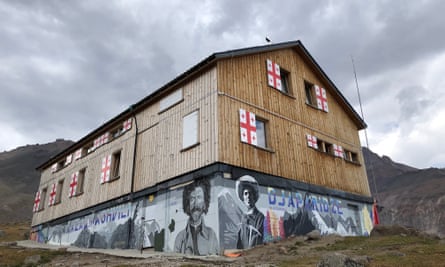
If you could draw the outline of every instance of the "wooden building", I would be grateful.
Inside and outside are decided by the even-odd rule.
[[[153,247],[157,250],[201,255],[222,253],[226,249],[245,248],[317,229],[324,233],[336,233],[344,235],[367,235],[372,227],[370,194],[358,132],[367,126],[312,57],[300,41],[288,42],[216,53],[211,55],[151,94],[96,129],[67,149],[40,166],[41,178],[33,209],[32,238],[40,242],[87,247],[118,248]]]

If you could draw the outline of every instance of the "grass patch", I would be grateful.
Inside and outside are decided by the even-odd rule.
[[[34,255],[40,255],[40,259],[37,264],[38,265],[48,263],[53,259],[58,256],[66,254],[68,252],[60,251],[54,251],[38,249],[25,249],[18,247],[8,247],[0,247],[0,266],[34,266],[31,264],[26,265],[25,262],[26,259]]]
[[[31,228],[29,222],[24,222],[22,223],[14,223],[4,224],[0,225],[0,229],[3,233],[0,236],[0,242],[8,242],[27,239],[26,237],[29,235],[30,229]]]

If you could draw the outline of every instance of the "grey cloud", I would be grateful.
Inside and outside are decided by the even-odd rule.
[[[367,124],[375,133],[382,134],[396,131],[402,128],[408,133],[423,119],[427,119],[430,108],[438,108],[438,102],[428,96],[430,89],[421,87],[423,76],[414,77],[413,71],[419,64],[445,53],[445,40],[440,33],[445,22],[441,13],[445,8],[445,2],[437,1],[408,2],[404,1],[357,2],[345,1],[282,1],[278,4],[272,0],[250,1],[168,1],[155,3],[123,1],[51,1],[14,1],[0,2],[0,40],[0,122],[5,122],[31,138],[50,140],[58,137],[79,138],[172,79],[213,52],[248,46],[265,44],[264,37],[268,36],[275,42],[301,39],[313,56],[351,103],[358,106],[351,59],[354,55]],[[399,85],[396,79],[404,80],[404,85]]]
[[[397,99],[401,109],[400,116],[401,121],[408,121],[416,117],[422,116],[426,112],[430,112],[428,107],[432,104],[434,100],[429,98],[432,96],[426,89],[419,86],[413,86],[411,87],[403,88],[397,95]]]

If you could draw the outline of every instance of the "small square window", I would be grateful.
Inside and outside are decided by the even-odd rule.
[[[111,169],[111,175],[110,180],[118,179],[120,176],[121,155],[121,151],[117,151],[119,152],[115,152],[112,156]]]
[[[182,145],[183,149],[186,149],[196,145],[199,143],[199,111],[197,110],[183,117],[183,136]]]
[[[325,149],[324,152],[331,155],[335,155],[334,147],[333,144],[327,143],[328,142],[324,142]]]
[[[56,192],[55,200],[54,204],[57,204],[61,202],[61,198],[63,189],[64,180],[59,180],[61,181],[58,181]]]
[[[322,152],[326,152],[324,144],[324,141],[320,140],[322,139],[317,139],[317,142],[318,150]]]
[[[358,154],[353,152],[351,152],[351,161],[357,163],[359,163],[358,156]]]
[[[76,195],[82,194],[84,191],[84,186],[86,174],[86,168],[79,170],[78,178],[77,183],[76,191]]]
[[[166,96],[160,101],[159,106],[159,112],[165,111],[166,110],[175,105],[183,100],[183,92],[182,88],[180,88]]]
[[[290,85],[290,73],[287,71],[281,68],[280,70],[281,82],[281,90],[282,92],[287,94],[291,94]]]
[[[312,106],[315,106],[316,104],[316,95],[315,97],[313,87],[314,85],[306,81],[304,83],[305,87],[306,103]]]
[[[111,139],[114,139],[119,137],[124,132],[123,127],[122,125],[119,126],[111,130],[110,133]]]
[[[344,150],[344,159],[347,161],[355,163],[359,163],[358,158],[358,157],[357,153],[347,150]]]
[[[41,198],[39,203],[39,207],[38,209],[39,211],[44,210],[45,204],[44,205],[46,198],[47,193],[47,189],[46,187],[42,189],[41,194]]]
[[[257,146],[265,148],[267,147],[266,134],[266,121],[259,118],[256,118],[256,130]]]

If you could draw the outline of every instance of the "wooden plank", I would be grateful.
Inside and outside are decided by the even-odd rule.
[[[327,88],[296,52],[290,49],[276,52],[271,52],[222,60],[218,64],[218,88],[223,93],[218,100],[218,105],[220,126],[218,135],[219,145],[219,159],[223,162],[275,175],[341,190],[362,194],[369,195],[366,176],[363,170],[363,166],[359,166],[345,162],[342,159],[323,154],[307,147],[305,134],[310,133],[330,142],[346,147],[355,152],[360,153],[360,143],[356,127],[342,107],[336,103]],[[272,153],[240,142],[238,112],[241,107],[268,120],[269,142]],[[266,67],[266,59],[270,59],[276,62],[284,69],[290,72],[291,96],[286,95],[274,89],[267,86]],[[327,113],[308,106],[305,102],[304,80],[326,87],[327,91],[330,111]]]

